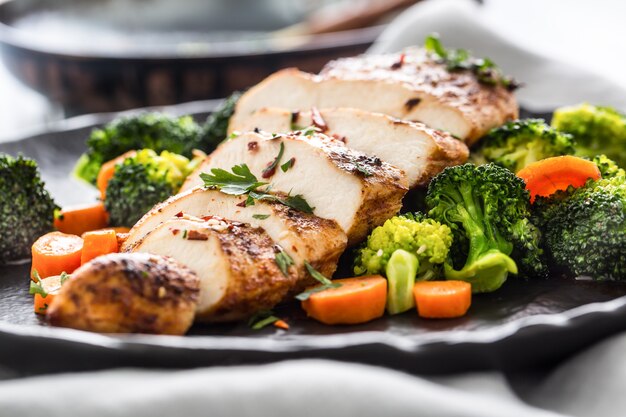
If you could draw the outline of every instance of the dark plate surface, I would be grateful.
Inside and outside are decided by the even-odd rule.
[[[621,283],[574,280],[556,277],[546,280],[523,281],[513,278],[497,293],[476,296],[468,316],[452,320],[423,320],[411,312],[358,326],[328,327],[306,319],[297,306],[288,305],[277,308],[277,313],[291,324],[288,332],[269,327],[256,332],[243,325],[195,326],[187,337],[127,335],[109,336],[49,327],[32,312],[32,297],[28,295],[28,264],[0,267],[0,364],[27,373],[106,368],[112,366],[189,367],[219,364],[261,363],[292,358],[319,357],[383,365],[412,372],[440,373],[493,368],[512,370],[556,361],[602,338],[626,328],[626,285]],[[111,116],[85,117],[66,122],[55,131],[0,145],[0,152],[21,153],[37,159],[53,194],[61,204],[89,201],[96,195],[90,188],[68,177],[72,167],[84,147],[84,140],[93,125],[107,121]],[[194,113],[202,120],[213,103],[205,102],[169,109],[178,113]]]

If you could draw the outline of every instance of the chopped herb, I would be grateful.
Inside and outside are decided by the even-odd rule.
[[[509,76],[503,75],[501,69],[492,61],[488,58],[475,58],[470,55],[469,51],[462,49],[446,49],[442,44],[437,34],[430,34],[425,40],[424,46],[427,51],[438,56],[441,62],[446,65],[448,71],[468,70],[472,72],[480,83],[491,85],[500,85],[511,91],[517,89],[520,85],[516,80]]]
[[[295,298],[301,301],[307,300],[312,294],[327,290],[328,289],[337,288],[341,287],[341,283],[334,283],[316,270],[306,261],[304,263],[307,270],[312,277],[318,281],[321,285],[316,286],[309,289],[295,296]]]
[[[302,126],[300,126],[295,123],[292,122],[290,125],[290,130],[292,131],[296,131],[306,129]]]
[[[281,165],[281,169],[283,172],[287,172],[293,166],[295,162],[295,158],[291,158],[285,163]]]
[[[282,250],[280,252],[275,255],[275,261],[277,265],[283,274],[283,275],[287,277],[288,275],[288,270],[291,265],[294,265],[294,262],[292,258],[286,253]]]
[[[263,310],[259,312],[252,317],[248,322],[248,326],[255,330],[259,330],[281,319],[277,318],[279,317],[274,316],[272,311]]]
[[[240,195],[245,194],[267,183],[263,182],[259,182],[257,178],[251,172],[249,168],[245,163],[240,165],[236,165],[231,168],[232,174],[221,168],[212,168],[211,174],[203,173],[199,175],[204,182],[204,186],[208,188],[214,187],[226,194],[235,195]]]
[[[270,215],[268,214],[255,214],[251,216],[255,219],[261,220],[264,220],[270,217]]]
[[[240,137],[240,133],[236,131],[233,132],[229,135],[228,135],[227,139],[234,139],[238,137],[239,135]]]
[[[305,129],[301,130],[303,135],[306,136],[311,136],[319,131],[320,130],[316,127],[314,126],[310,126]]]
[[[290,195],[283,199],[270,194],[271,184],[264,190],[258,190],[258,187],[269,184],[264,182],[259,182],[257,178],[251,172],[246,164],[242,164],[233,166],[231,173],[219,168],[215,168],[211,170],[212,175],[204,173],[200,175],[205,187],[210,188],[215,187],[226,194],[235,195],[249,194],[244,205],[247,206],[254,205],[254,200],[264,200],[275,201],[294,209],[308,213],[313,213],[314,207],[311,207],[301,195],[292,196]]]
[[[45,298],[48,294],[43,287],[41,278],[36,269],[33,272],[33,277],[35,281],[30,280],[29,294],[33,295],[38,294],[42,297],[44,297]]]
[[[187,239],[188,233],[187,229],[184,229],[182,237],[183,239]]]
[[[360,163],[355,161],[354,165],[355,165],[356,170],[361,173],[366,177],[369,177],[373,175],[372,171],[366,166]]]
[[[61,286],[64,285],[65,282],[71,278],[71,276],[64,271],[60,275],[60,282]]]
[[[262,177],[264,178],[268,178],[274,175],[276,168],[279,164],[284,152],[284,144],[282,141],[280,144],[280,148],[278,154],[275,158],[262,172]]]

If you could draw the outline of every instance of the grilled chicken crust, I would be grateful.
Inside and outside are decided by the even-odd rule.
[[[138,333],[184,335],[192,324],[199,297],[199,277],[185,266],[170,258],[146,254],[135,254],[112,254],[99,257],[80,267],[62,287],[47,310],[47,318],[52,325],[104,333]]]
[[[131,230],[121,250],[126,252],[131,250],[148,233],[162,223],[182,213],[198,217],[216,216],[238,222],[249,224],[253,227],[262,227],[272,239],[291,256],[298,267],[302,282],[296,290],[311,283],[309,274],[304,270],[304,260],[308,262],[324,275],[330,277],[335,271],[339,257],[346,248],[347,236],[335,221],[322,218],[293,209],[277,202],[260,200],[253,205],[245,205],[246,196],[237,196],[225,194],[217,190],[198,187],[174,196],[156,206],[141,219]]]
[[[465,163],[469,155],[468,147],[464,143],[445,132],[429,128],[421,123],[400,120],[380,113],[374,113],[352,108],[334,108],[293,112],[289,110],[276,108],[263,108],[256,111],[247,118],[239,120],[241,124],[232,126],[233,130],[243,132],[258,129],[269,132],[285,133],[300,128],[321,124],[326,134],[341,141],[348,147],[366,154],[379,157],[384,161],[401,169],[407,177],[410,188],[426,186],[432,178],[448,166],[455,166]]]
[[[294,267],[289,267],[285,276],[278,267],[275,258],[279,250],[269,236],[261,229],[240,223],[214,218],[206,220],[186,218],[171,219],[161,224],[149,233],[134,247],[132,251],[170,256],[195,271],[200,279],[200,297],[196,313],[196,320],[208,322],[224,322],[245,319],[262,310],[270,309],[285,298],[299,281]]]
[[[200,174],[218,168],[229,170],[235,165],[245,163],[258,179],[272,184],[272,191],[302,195],[313,209],[316,216],[336,221],[348,235],[348,245],[358,243],[375,227],[394,215],[400,210],[403,198],[408,190],[408,182],[402,171],[377,158],[349,149],[341,142],[318,132],[305,135],[302,131],[283,135],[249,132],[222,143],[187,179],[181,191],[201,185]],[[268,176],[262,173],[278,154],[282,143],[285,149],[280,164],[293,159],[295,164],[285,172],[279,167]]]
[[[292,68],[278,71],[247,91],[238,102],[230,126],[240,125],[253,111],[266,107],[277,107],[292,110],[307,109],[313,107],[324,108],[349,107],[386,114],[401,119],[422,122],[430,127],[447,131],[471,145],[491,129],[518,117],[519,109],[514,95],[504,87],[481,84],[470,71],[448,71],[446,67],[423,49],[413,48],[400,53],[377,55],[367,55],[330,61],[317,76]]]

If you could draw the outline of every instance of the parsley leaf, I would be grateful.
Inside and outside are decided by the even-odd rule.
[[[284,151],[284,144],[282,141],[280,144],[280,148],[278,154],[271,164],[266,167],[262,172],[262,177],[265,178],[272,176],[275,172],[276,168],[280,162],[281,157],[282,158]]]
[[[466,70],[473,72],[479,82],[488,85],[500,85],[511,91],[517,89],[520,85],[516,80],[511,77],[503,75],[501,69],[492,61],[488,58],[484,58],[480,59],[472,57],[468,51],[464,49],[446,49],[442,44],[437,34],[432,34],[426,37],[424,44],[425,49],[429,52],[436,55],[449,71]]]
[[[369,177],[373,175],[372,171],[366,166],[358,162],[355,162],[354,164],[357,171],[361,173],[365,177]]]
[[[288,270],[289,266],[294,265],[294,262],[292,258],[286,253],[282,250],[280,252],[275,255],[275,261],[277,265],[283,274],[287,277],[288,275]]]
[[[204,182],[204,186],[208,188],[215,187],[225,194],[236,195],[240,195],[245,194],[267,183],[263,182],[259,182],[257,178],[251,172],[249,168],[246,164],[236,165],[231,168],[232,173],[220,168],[215,168],[211,169],[211,174],[203,173],[199,175]]]
[[[268,214],[256,214],[252,215],[252,218],[260,220],[264,220],[270,217],[270,215]]]
[[[304,263],[307,270],[312,277],[318,281],[321,285],[316,286],[309,289],[295,296],[295,298],[301,301],[307,300],[312,294],[327,290],[328,289],[337,288],[341,287],[341,283],[334,283],[316,270],[306,261]]]
[[[64,271],[63,271],[60,276],[60,282],[61,286],[68,280],[72,277]]]

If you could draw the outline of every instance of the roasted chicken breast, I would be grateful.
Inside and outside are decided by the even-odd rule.
[[[347,234],[349,244],[354,244],[365,238],[369,231],[397,213],[401,207],[403,197],[408,189],[408,182],[402,171],[374,157],[349,149],[341,142],[319,133],[300,131],[283,135],[248,132],[223,143],[187,178],[182,190],[187,190],[202,184],[200,173],[210,173],[214,167],[230,171],[234,165],[246,164],[259,181],[269,182],[272,191],[302,196],[319,217],[336,221]],[[284,147],[281,157],[273,170],[266,169],[279,158],[281,147]],[[290,161],[290,166],[284,171],[281,166]]]
[[[246,118],[239,119],[240,125],[230,124],[233,130],[243,132],[258,129],[269,132],[283,133],[310,126],[319,126],[330,136],[340,140],[349,148],[377,157],[404,171],[410,187],[426,186],[432,178],[446,167],[459,165],[467,161],[469,153],[467,146],[447,133],[426,127],[423,123],[404,121],[379,113],[375,113],[351,108],[315,109],[308,111],[296,111],[274,108],[263,108],[256,111]]]
[[[170,258],[147,254],[135,253],[133,254],[112,254],[99,257],[81,266],[61,288],[47,310],[47,318],[52,325],[105,333],[139,333],[184,335],[192,324],[200,292],[199,279],[197,275],[185,266]]]
[[[241,126],[253,112],[262,108],[275,107],[292,110],[301,110],[313,107],[322,108],[350,107],[389,115],[401,119],[422,122],[430,127],[446,131],[463,140],[470,146],[492,128],[518,117],[518,106],[513,94],[504,87],[483,84],[469,71],[450,71],[424,49],[414,48],[401,53],[378,55],[367,55],[330,61],[318,76],[291,69],[278,71],[247,91],[238,102],[230,126]]]
[[[183,264],[196,273],[200,280],[200,296],[197,309],[196,320],[214,322],[234,321],[247,318],[259,311],[270,309],[285,298],[298,282],[298,277],[293,266],[287,268],[286,273],[281,272],[276,261],[276,256],[279,250],[270,237],[261,229],[240,223],[214,218],[204,220],[182,217],[169,220],[159,225],[149,233],[134,247],[132,251],[169,256]]]
[[[263,228],[274,242],[284,249],[300,269],[303,280],[301,287],[309,283],[309,276],[304,270],[304,261],[308,261],[316,270],[329,277],[334,273],[339,257],[346,248],[347,238],[345,234],[335,221],[322,218],[293,209],[279,203],[266,200],[257,201],[254,205],[244,205],[246,196],[236,196],[223,193],[217,190],[198,187],[177,195],[156,206],[139,221],[131,230],[128,237],[122,247],[122,251],[130,251],[143,237],[160,224],[182,213],[196,217],[215,216]]]

